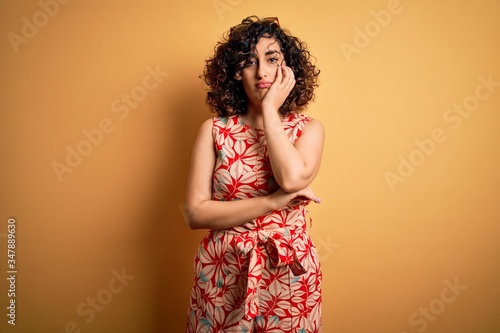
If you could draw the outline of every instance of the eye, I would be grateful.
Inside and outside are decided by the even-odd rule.
[[[279,59],[275,57],[272,58],[271,57],[268,61],[272,63],[275,63],[279,61]]]
[[[253,59],[250,59],[246,61],[245,66],[246,67],[248,67],[253,66],[257,64],[257,61]]]

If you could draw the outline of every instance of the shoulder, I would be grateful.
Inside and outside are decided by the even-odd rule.
[[[214,130],[214,126],[215,118],[217,117],[210,117],[212,118],[205,119],[200,126],[198,130],[198,137],[199,139],[203,139],[212,138]]]
[[[287,115],[283,118],[283,122],[285,127],[292,128],[297,128],[301,130],[305,130],[307,128],[320,131],[324,131],[323,125],[320,121],[309,116],[304,114],[291,113]]]
[[[323,125],[319,120],[311,118],[309,122],[306,124],[302,130],[302,136],[313,137],[316,142],[320,142],[324,141],[325,137],[325,131]]]
[[[289,125],[290,126],[300,126],[302,127],[311,122],[319,122],[310,116],[302,113],[291,113],[284,116],[283,121],[284,123]]]
[[[304,136],[312,138],[315,140],[324,141],[325,131],[323,125],[320,121],[316,119],[306,115],[300,115],[302,120],[300,123],[300,131],[299,135],[303,137]]]
[[[300,113],[302,114],[296,114],[292,116],[294,120],[293,121],[298,124],[302,126],[304,130],[307,128],[317,130],[324,131],[324,127],[320,121],[308,115],[304,114]]]
[[[309,120],[306,125],[305,125],[303,130],[305,131],[308,130],[306,131],[324,132],[324,127],[322,123],[318,120],[313,118],[309,118]]]
[[[214,116],[204,120],[200,127],[201,132],[202,131],[210,129],[217,127],[226,127],[232,117],[226,117]]]
[[[204,120],[199,129],[200,133],[201,132],[211,131],[213,126],[214,120],[213,116],[212,118],[207,118],[209,119]]]
[[[230,116],[226,117],[214,116],[203,121],[199,129],[199,133],[204,136],[209,134],[214,137],[220,133],[234,126],[238,125],[238,116]]]
[[[221,116],[217,116],[210,118],[214,127],[222,128],[226,128],[234,125],[238,123],[238,116],[234,115],[230,116],[222,117]]]

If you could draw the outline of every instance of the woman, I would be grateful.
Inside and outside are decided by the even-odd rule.
[[[306,217],[306,204],[321,201],[309,186],[319,171],[324,141],[324,131],[320,122],[301,113],[314,96],[319,70],[312,64],[305,44],[280,26],[277,18],[259,18],[251,15],[234,28],[216,45],[214,55],[207,60],[202,78],[208,86],[207,103],[217,116],[207,120],[202,124],[193,148],[191,167],[187,188],[186,211],[188,226],[193,229],[210,229],[201,242],[194,263],[195,279],[191,294],[187,322],[187,332],[321,332],[321,271],[316,250],[307,232]]]

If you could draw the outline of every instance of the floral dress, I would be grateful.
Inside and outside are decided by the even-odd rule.
[[[279,210],[275,210],[239,226],[220,230],[210,230],[201,242],[194,259],[194,279],[187,318],[187,333],[240,333],[244,332],[315,333],[321,332],[321,270],[316,249],[307,231],[306,214],[308,201],[297,201]],[[277,190],[278,186],[274,179],[267,152],[266,142],[263,130],[250,127],[237,116],[213,118],[213,137],[217,157],[213,177],[213,200],[226,201],[243,199],[267,195]],[[303,128],[311,118],[304,115],[291,113],[282,120],[284,130],[293,145],[299,137]]]

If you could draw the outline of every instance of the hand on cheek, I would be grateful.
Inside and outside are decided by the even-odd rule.
[[[275,79],[272,85],[267,92],[266,95],[262,101],[263,106],[266,105],[270,105],[273,109],[278,110],[284,102],[295,85],[295,81],[294,74],[291,68],[286,65],[285,60],[279,65],[277,66]]]

